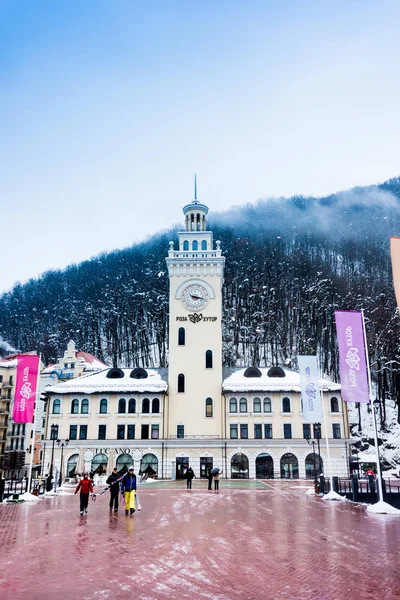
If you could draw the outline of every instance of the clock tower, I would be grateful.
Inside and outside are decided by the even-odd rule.
[[[225,258],[221,256],[220,241],[214,244],[212,231],[207,231],[208,207],[197,201],[196,185],[194,200],[183,208],[185,219],[185,230],[178,233],[179,248],[175,249],[171,241],[167,261],[170,282],[169,303],[169,347],[168,390],[169,404],[167,430],[168,437],[191,438],[195,436],[214,437],[222,437],[222,416],[221,412],[222,384],[222,289]]]

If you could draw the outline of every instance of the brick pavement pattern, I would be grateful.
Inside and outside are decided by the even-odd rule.
[[[399,517],[367,514],[364,507],[346,503],[330,503],[306,494],[305,482],[274,482],[262,489],[226,488],[222,479],[220,493],[206,492],[206,482],[196,481],[193,491],[169,482],[157,487],[142,486],[140,493],[143,510],[130,517],[125,516],[123,508],[115,515],[108,512],[108,493],[89,503],[89,515],[80,518],[78,496],[49,497],[35,504],[0,504],[0,600],[74,600],[124,599],[163,600],[208,599],[219,600],[295,600],[400,599],[400,521]]]

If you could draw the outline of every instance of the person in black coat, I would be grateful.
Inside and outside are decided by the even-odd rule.
[[[110,486],[110,497],[109,508],[110,514],[114,508],[115,514],[118,510],[119,483],[118,480],[119,478],[117,469],[115,466],[112,473],[106,480],[106,484]]]
[[[211,468],[210,470],[209,468],[207,476],[208,482],[208,491],[212,491],[212,484],[213,476],[211,472]]]
[[[190,467],[189,467],[186,474],[187,482],[187,489],[192,489],[192,481],[195,476],[193,469]]]

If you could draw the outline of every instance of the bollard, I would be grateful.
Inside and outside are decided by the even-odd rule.
[[[324,494],[325,492],[325,479],[323,475],[320,475],[320,493]]]
[[[332,478],[333,490],[334,492],[339,493],[339,477],[337,476],[333,476]]]

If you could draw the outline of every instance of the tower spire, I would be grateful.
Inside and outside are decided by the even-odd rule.
[[[198,202],[197,197],[197,176],[195,173],[194,184],[194,203],[196,203]]]

